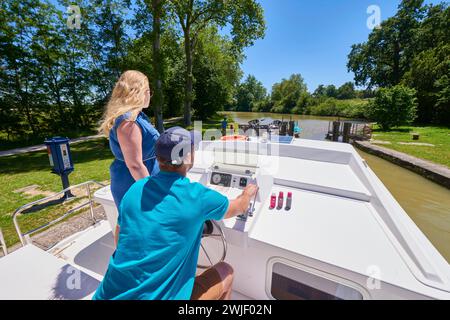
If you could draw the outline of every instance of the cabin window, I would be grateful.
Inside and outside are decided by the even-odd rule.
[[[271,283],[271,293],[272,297],[278,300],[362,300],[363,296],[358,290],[326,278],[280,263],[274,263],[272,268]]]

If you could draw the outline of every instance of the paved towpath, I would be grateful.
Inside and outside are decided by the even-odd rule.
[[[15,155],[20,154],[37,151],[44,150],[46,149],[45,143],[40,145],[38,145],[25,147],[13,149],[10,150],[0,151],[0,157]],[[83,137],[78,138],[70,139],[70,144],[78,143],[80,142],[98,139],[102,137],[101,135],[95,135],[91,136]]]

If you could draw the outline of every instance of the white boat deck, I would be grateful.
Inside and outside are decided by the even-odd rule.
[[[364,299],[450,299],[450,266],[420,231],[350,145],[318,141],[296,140],[290,145],[279,145],[278,149],[250,159],[254,166],[244,166],[243,171],[248,168],[256,170],[251,176],[260,186],[253,216],[245,222],[235,218],[225,220],[221,224],[228,242],[228,252],[226,260],[235,270],[233,299],[271,299],[272,270],[280,263],[309,272],[309,277],[318,276],[357,290]],[[106,270],[111,255],[114,250],[110,223],[103,221],[98,224],[63,241],[47,252],[29,245],[5,257],[0,260],[0,299],[71,299],[89,299]],[[240,193],[240,188],[210,185],[213,170],[235,170],[222,166],[215,168],[217,157],[209,148],[215,143],[206,143],[196,154],[196,162],[189,178],[212,187],[232,198]],[[292,203],[290,211],[269,209],[270,195],[281,191],[285,194],[292,192]],[[95,198],[106,208],[108,218],[114,222],[116,213],[108,187],[96,192]],[[82,274],[83,290],[65,292],[60,286],[69,279],[73,267]],[[206,248],[214,253],[217,242],[204,243]],[[374,281],[379,282],[381,286],[367,287]],[[249,144],[242,143],[232,147],[238,149]],[[328,293],[335,292],[327,284],[328,288]]]
[[[1,285],[0,294],[0,300],[36,300],[87,299],[91,297],[99,285],[100,281],[96,278],[70,264],[66,261],[40,249],[33,245],[26,245],[25,247],[12,253],[1,259],[0,270],[0,281]]]
[[[292,207],[296,211],[268,210],[258,216],[249,233],[250,239],[276,247],[355,272],[362,275],[367,275],[372,265],[382,270],[383,281],[394,284],[401,284],[407,288],[412,276],[403,260],[387,237],[382,227],[374,216],[375,213],[368,202],[335,196],[321,193],[276,186],[275,191],[293,192],[293,202]],[[264,208],[269,207],[269,203],[262,204]],[[250,245],[258,246],[258,243],[250,242]]]

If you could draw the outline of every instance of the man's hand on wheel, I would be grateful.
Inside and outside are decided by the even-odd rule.
[[[250,184],[243,190],[243,194],[250,199],[253,197],[254,197],[258,190],[259,189],[257,185],[251,184]]]
[[[225,215],[224,219],[226,219],[245,213],[249,206],[250,201],[254,197],[258,190],[258,186],[251,184],[245,188],[240,196],[235,199],[230,201],[228,210],[226,214]]]

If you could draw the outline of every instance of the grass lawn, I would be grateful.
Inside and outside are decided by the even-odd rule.
[[[444,165],[450,167],[450,127],[416,126],[404,126],[388,131],[383,131],[379,128],[375,128],[373,134],[373,139],[378,140],[391,142],[391,144],[382,144],[381,146],[399,151],[423,159]],[[400,144],[400,142],[412,143],[412,142],[433,144],[435,146],[422,146],[410,144]],[[420,133],[420,137],[418,141],[413,141],[411,133]]]

